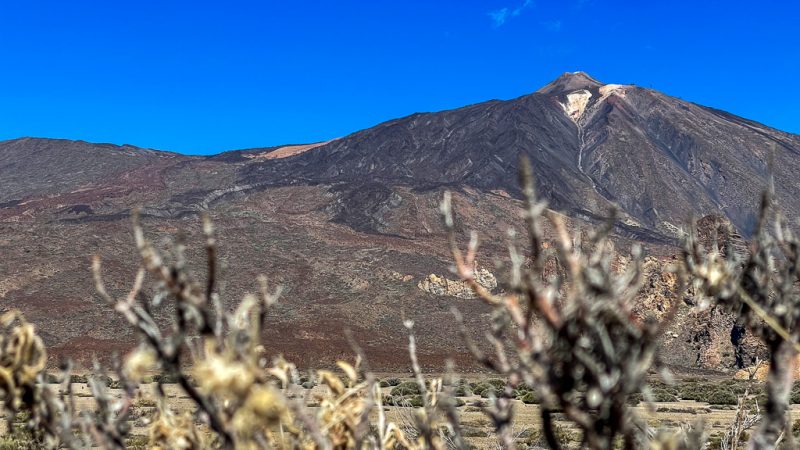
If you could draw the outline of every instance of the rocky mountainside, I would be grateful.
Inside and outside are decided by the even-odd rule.
[[[508,227],[520,228],[520,194],[516,173],[519,153],[525,153],[533,163],[540,194],[577,229],[596,223],[614,206],[620,210],[614,232],[621,255],[632,242],[643,243],[650,256],[650,290],[643,298],[643,310],[658,310],[669,295],[670,281],[660,272],[690,217],[713,215],[730,227],[729,235],[746,236],[752,230],[759,193],[767,186],[771,160],[778,200],[789,215],[800,214],[800,186],[792,176],[800,171],[800,137],[719,111],[636,86],[604,84],[581,72],[565,74],[534,93],[506,101],[494,100],[448,111],[414,114],[327,142],[233,151],[207,157],[193,157],[133,147],[59,140],[23,138],[0,144],[0,309],[17,307],[40,326],[55,355],[72,355],[84,360],[128,347],[133,340],[122,323],[95,297],[88,267],[91,254],[102,255],[110,286],[122,294],[132,279],[136,263],[129,223],[130,210],[141,207],[146,229],[156,243],[181,233],[199,264],[202,259],[198,213],[208,211],[219,229],[226,295],[231,303],[256,287],[255,276],[263,273],[286,286],[286,296],[272,313],[273,324],[268,333],[269,348],[307,366],[327,363],[350,352],[340,330],[351,328],[376,365],[385,368],[405,367],[403,318],[413,318],[419,323],[421,358],[428,365],[441,368],[445,357],[469,361],[456,331],[445,327],[453,305],[464,311],[476,331],[488,313],[453,279],[436,207],[444,189],[453,190],[460,228],[485,235],[482,262],[487,278],[502,288],[505,274],[494,263],[504,258]],[[683,367],[729,368],[743,351],[725,342],[727,318],[709,332],[709,322],[687,305],[668,341],[670,362]]]
[[[491,101],[449,111],[411,115],[339,139],[291,159],[265,161],[245,169],[243,179],[251,182],[348,184],[348,191],[376,191],[371,200],[389,202],[391,197],[377,186],[405,185],[424,190],[453,185],[520,196],[515,174],[519,152],[527,155],[533,162],[540,190],[554,208],[584,217],[604,216],[612,204],[618,205],[630,230],[670,237],[685,223],[691,212],[698,217],[712,212],[722,214],[746,234],[754,226],[753,208],[767,183],[768,162],[772,154],[778,198],[790,213],[800,212],[794,175],[800,168],[800,137],[781,132],[750,121],[640,87],[599,83],[583,72],[565,74],[533,94],[507,101]],[[381,231],[378,223],[365,217],[362,224],[350,213],[341,218],[354,226]],[[357,206],[364,199],[344,196],[344,208]]]

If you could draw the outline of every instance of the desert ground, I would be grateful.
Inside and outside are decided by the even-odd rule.
[[[671,385],[664,385],[656,381],[653,390],[656,398],[654,402],[639,402],[634,408],[654,431],[673,431],[681,427],[703,426],[710,439],[712,449],[734,420],[737,410],[730,397],[720,398],[710,398],[706,401],[689,400],[678,397],[672,401],[661,401],[664,389],[679,393],[691,392],[702,397],[705,391],[709,396],[716,390],[724,390],[733,394],[749,386],[749,391],[758,393],[763,386],[760,382],[749,383],[718,377],[703,378],[688,377],[674,381]],[[459,382],[468,389],[460,398],[458,410],[460,422],[467,442],[477,449],[500,448],[489,419],[482,409],[489,403],[488,395],[478,395],[470,391],[470,387],[490,383],[493,379],[488,376],[471,376]],[[130,432],[127,444],[129,448],[146,448],[151,421],[157,412],[159,400],[156,383],[141,384],[137,392],[130,420]],[[515,418],[514,433],[521,448],[546,448],[540,429],[540,406],[514,399],[514,410]],[[178,384],[163,384],[166,403],[170,410],[178,414],[194,411],[194,405]],[[304,399],[305,405],[313,411],[327,386],[318,385],[308,388],[293,384],[289,389],[292,397]],[[88,383],[76,382],[71,384],[77,410],[92,412],[96,406]],[[413,406],[384,405],[386,419],[402,427],[413,423]],[[578,433],[561,413],[555,413],[557,428],[563,445],[568,448],[577,448]],[[386,385],[409,382],[413,379],[395,373],[381,374],[382,390],[386,401],[391,402],[396,386]],[[792,404],[792,417],[800,417],[800,404]],[[120,389],[109,388],[109,393],[113,396],[121,397],[122,393]],[[0,433],[6,433],[7,423],[1,422]],[[372,418],[377,421],[377,411]],[[754,395],[752,401],[758,400]]]

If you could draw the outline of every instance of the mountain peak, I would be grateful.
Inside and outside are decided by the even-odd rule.
[[[584,89],[588,89],[600,87],[605,84],[595,79],[586,73],[581,71],[575,72],[565,72],[557,78],[537,91],[537,93],[552,95]]]

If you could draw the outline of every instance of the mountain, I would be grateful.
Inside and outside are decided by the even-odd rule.
[[[105,357],[112,350],[125,350],[134,339],[125,326],[95,295],[88,267],[91,254],[102,255],[109,286],[121,296],[137,269],[129,219],[131,209],[141,208],[145,230],[157,244],[180,233],[189,245],[189,260],[203,263],[198,214],[207,210],[219,229],[225,297],[232,303],[256,288],[255,277],[262,272],[286,287],[284,299],[273,309],[267,347],[305,365],[326,364],[350,352],[340,330],[350,327],[376,367],[405,368],[403,317],[417,320],[421,361],[439,369],[447,356],[465,364],[470,360],[456,331],[445,327],[453,304],[463,311],[475,332],[487,317],[485,307],[436,281],[453,275],[436,209],[443,190],[453,190],[460,230],[477,230],[484,238],[481,263],[503,283],[503,270],[493,264],[505,255],[507,228],[521,229],[520,194],[516,173],[520,152],[532,161],[540,194],[577,229],[597,223],[615,206],[620,212],[614,231],[617,248],[623,253],[632,242],[642,243],[655,262],[675,253],[682,227],[693,217],[713,215],[730,226],[732,235],[751,233],[760,192],[767,186],[771,163],[778,200],[788,215],[800,214],[800,186],[792,176],[800,171],[800,137],[716,110],[633,85],[603,84],[582,72],[564,74],[537,91],[512,100],[494,100],[447,111],[414,114],[326,142],[230,151],[204,158],[127,146],[32,138],[0,142],[0,309],[18,308],[39,325],[55,356],[73,356],[88,362],[92,352]],[[670,363],[685,367],[725,368],[730,359],[709,357],[709,349],[725,347],[725,317],[713,332],[697,329],[700,318],[687,306],[668,343]],[[647,309],[661,298],[648,295],[642,300]]]
[[[501,191],[518,198],[520,194],[515,175],[519,152],[527,155],[533,163],[540,190],[554,208],[583,217],[604,216],[613,203],[620,207],[626,224],[643,231],[672,236],[690,216],[721,213],[745,233],[753,230],[755,205],[767,183],[768,161],[773,154],[777,196],[790,213],[800,212],[794,175],[800,168],[800,138],[729,114],[671,97],[655,91],[633,86],[603,84],[581,72],[564,74],[535,93],[507,101],[491,101],[449,111],[419,114],[391,121],[332,142],[290,160],[268,161],[248,167],[244,178],[250,182],[269,179],[291,182],[406,185],[419,189],[432,189],[447,185],[469,186],[486,191]]]
[[[129,145],[93,144],[82,141],[74,141],[55,139],[23,138],[0,142],[0,203],[18,200],[24,197],[40,197],[67,193],[79,189],[85,189],[108,183],[123,185],[115,177],[123,175],[131,178],[131,185],[142,181],[132,179],[147,176],[143,172],[149,171],[154,167],[161,167],[189,158],[177,154],[133,147]]]

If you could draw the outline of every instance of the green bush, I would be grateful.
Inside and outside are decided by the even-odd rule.
[[[70,383],[87,383],[87,377],[84,375],[78,375],[72,374],[74,375],[70,375]]]
[[[390,378],[386,380],[386,382],[388,385],[393,387],[398,385],[401,384],[401,380],[400,380],[397,378]]]
[[[157,374],[152,376],[152,382],[156,383],[165,384],[178,384],[179,380],[178,376],[170,374]]]
[[[648,383],[651,389],[654,391],[658,390],[665,391],[677,397],[679,394],[679,390],[676,386],[671,384],[667,384],[661,381],[653,381]]]
[[[538,404],[540,403],[540,399],[538,397],[535,392],[530,391],[526,391],[520,395],[516,398],[526,404]]]
[[[384,398],[384,403],[388,405],[400,407],[422,407],[424,403],[421,395],[396,396],[392,395]]]
[[[462,385],[464,384],[456,386],[453,388],[453,396],[458,397],[465,397],[473,395],[473,393],[470,389],[468,385]]]
[[[392,388],[390,392],[391,396],[400,396],[417,395],[421,394],[420,388],[417,383],[412,381],[404,382]]]
[[[517,386],[517,390],[522,391],[535,391],[535,388],[525,383],[521,383]]]
[[[520,445],[521,448],[549,448],[543,433],[540,429],[530,428],[520,433],[517,441]],[[568,446],[570,445],[579,439],[578,433],[562,425],[555,425],[553,428],[553,433],[557,441],[563,446]]]
[[[704,401],[714,405],[736,405],[738,402],[738,396],[732,391],[722,387],[712,392]]]
[[[470,438],[484,438],[489,436],[489,433],[485,430],[477,426],[464,426],[462,431],[464,436]]]
[[[403,403],[405,404],[412,407],[422,407],[424,404],[422,397],[419,394],[415,396],[408,397],[404,400],[407,400]]]
[[[136,434],[132,434],[125,440],[125,448],[132,450],[145,450],[148,448],[149,440],[148,436]]]
[[[677,396],[668,390],[662,388],[652,389],[652,400],[655,402],[674,402],[678,401]]]
[[[34,435],[31,431],[21,426],[13,426],[11,433],[4,433],[0,438],[0,450],[37,450],[46,448]]]
[[[495,379],[490,379],[485,382],[494,388],[496,392],[500,392],[504,389],[506,385],[506,381],[501,379]]]
[[[635,394],[630,394],[627,399],[627,404],[631,405],[632,406],[638,405],[639,403],[643,401],[643,395],[640,393],[633,393]]]
[[[717,433],[709,437],[706,448],[709,450],[718,450],[722,448],[722,441],[723,437],[721,433]]]
[[[140,398],[135,404],[135,406],[140,407],[144,407],[153,408],[157,406],[157,402],[155,400],[148,398]]]
[[[683,383],[678,386],[678,396],[683,400],[706,401],[707,396],[716,389],[717,386],[711,383],[706,383],[690,382],[688,383]]]
[[[736,405],[740,396],[746,392],[755,397],[759,404],[764,404],[766,398],[766,394],[763,385],[759,384],[750,384],[746,382],[735,380],[725,380],[718,382],[685,382],[677,386],[677,396],[684,400],[692,400],[700,402],[706,402],[713,405]],[[800,397],[800,388],[798,391],[798,397]]]
[[[800,419],[793,421],[792,428],[792,432],[793,436],[797,439],[798,436],[800,436]]]
[[[483,398],[489,398],[493,396],[496,397],[498,396],[498,391],[497,391],[492,387],[488,387],[487,389],[483,390],[479,395]]]
[[[790,401],[793,404],[800,404],[800,382],[795,382],[792,387]]]
[[[465,405],[466,404],[464,400],[456,397],[446,397],[441,399],[441,401],[446,402],[451,405],[457,407],[461,407]]]
[[[473,394],[480,396],[484,398],[488,398],[490,392],[495,393],[499,391],[496,387],[492,385],[487,382],[482,382],[471,385]]]

